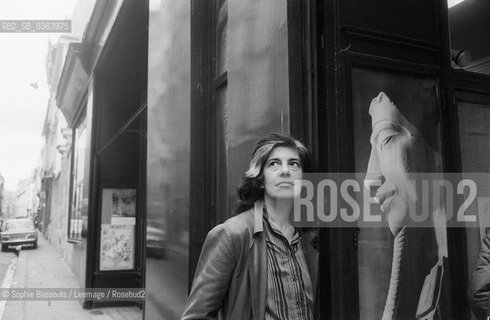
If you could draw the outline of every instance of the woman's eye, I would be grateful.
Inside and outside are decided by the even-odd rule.
[[[273,161],[269,162],[269,167],[277,166],[279,163],[278,161]]]
[[[294,161],[290,163],[291,166],[296,168],[300,168],[301,166],[299,162],[298,161]]]

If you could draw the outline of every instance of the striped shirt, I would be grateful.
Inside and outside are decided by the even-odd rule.
[[[313,294],[312,286],[301,242],[301,234],[297,229],[290,244],[280,230],[275,225],[273,221],[269,222],[266,210],[264,210],[264,228],[267,246],[267,267],[268,277],[267,296],[265,318],[267,320],[313,320]]]

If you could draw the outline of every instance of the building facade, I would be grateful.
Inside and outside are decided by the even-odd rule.
[[[488,123],[490,100],[488,65],[490,46],[465,42],[465,23],[484,9],[465,2],[448,10],[445,0],[415,3],[384,1],[309,1],[179,0],[157,1],[115,0],[96,1],[81,40],[69,44],[54,98],[72,134],[65,160],[61,160],[59,187],[52,184],[46,206],[61,208],[56,219],[49,218],[49,236],[67,248],[64,255],[85,288],[146,287],[146,301],[139,304],[146,319],[176,319],[181,315],[206,233],[215,225],[230,217],[236,200],[235,191],[256,139],[271,131],[293,134],[312,151],[320,172],[366,172],[370,156],[371,121],[368,104],[381,90],[389,95],[410,120],[428,110],[434,113],[430,124],[418,128],[441,160],[437,169],[446,172],[489,172],[488,164],[482,160],[488,152]],[[393,238],[387,227],[364,229],[353,226],[349,228],[321,228],[318,296],[321,319],[380,319],[390,280]],[[447,259],[448,299],[441,303],[450,319],[471,319],[466,292],[485,225],[481,220],[479,228],[446,228],[439,244]],[[460,49],[470,49],[476,59],[464,68],[456,56]],[[488,36],[488,32],[475,33],[474,38]],[[99,305],[87,300],[84,305],[88,308]]]
[[[33,218],[37,210],[38,206],[38,198],[37,194],[38,186],[38,182],[35,175],[31,176],[33,177],[20,180],[17,187],[15,198],[15,210],[14,217],[26,217]]]
[[[15,214],[15,192],[6,190],[3,194],[2,205],[2,215],[3,219],[6,219],[13,218]]]
[[[0,213],[0,217],[4,217],[4,196],[5,190],[4,186],[5,182],[3,177],[4,176],[0,175],[0,208],[1,212]]]
[[[57,95],[61,76],[69,50],[70,44],[78,42],[82,39],[83,34],[93,9],[95,1],[80,1],[76,4],[71,18],[72,24],[71,33],[63,35],[54,43],[49,44],[46,60],[46,71],[50,97],[48,102],[42,131],[42,135],[44,143],[42,151],[39,172],[39,189],[38,193],[39,203],[37,215],[38,228],[42,231],[46,239],[57,246],[58,250],[77,277],[83,279],[85,271],[85,251],[80,256],[80,219],[70,219],[68,212],[72,211],[73,202],[71,196],[71,187],[73,172],[73,165],[74,157],[80,153],[73,150],[73,128],[69,127],[64,114],[57,104]],[[80,285],[85,285],[80,279]]]

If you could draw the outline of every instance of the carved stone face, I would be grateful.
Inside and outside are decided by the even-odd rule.
[[[367,188],[381,184],[376,191],[376,196],[382,212],[388,214],[388,222],[390,229],[395,236],[405,224],[409,210],[419,210],[421,195],[411,173],[427,172],[428,167],[427,154],[427,145],[417,129],[405,118],[391,101],[385,93],[381,92],[372,100],[369,112],[372,119],[372,133],[370,139],[372,147],[365,183]]]

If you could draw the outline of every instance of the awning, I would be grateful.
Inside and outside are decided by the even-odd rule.
[[[83,54],[81,43],[70,43],[67,54],[59,82],[56,97],[56,101],[59,108],[65,117],[70,127],[72,127],[75,117],[82,106],[82,101],[87,91],[89,77],[83,63],[82,52]]]

